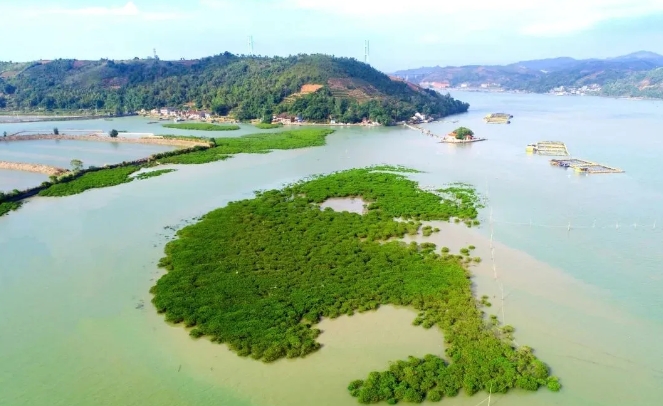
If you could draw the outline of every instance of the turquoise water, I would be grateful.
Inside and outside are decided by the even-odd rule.
[[[155,153],[168,151],[176,149],[170,146],[114,143],[104,142],[60,140],[34,140],[35,141],[0,142],[0,160],[15,162],[38,163],[64,168],[69,168],[72,159],[79,159],[83,161],[85,167],[90,166],[99,166],[142,158]]]
[[[107,405],[130,404],[161,405],[353,405],[357,403],[344,392],[346,383],[417,351],[441,351],[432,344],[440,337],[422,336],[404,319],[379,311],[369,329],[339,320],[326,324],[321,338],[330,344],[309,358],[268,366],[234,356],[222,346],[191,340],[181,328],[168,326],[152,309],[148,291],[160,274],[155,265],[172,233],[166,226],[180,227],[190,220],[230,201],[251,197],[254,190],[274,188],[312,174],[380,163],[403,164],[427,171],[413,177],[426,186],[458,181],[473,183],[489,199],[478,230],[444,229],[440,237],[461,246],[473,243],[485,261],[475,269],[477,290],[495,297],[493,311],[515,326],[517,343],[532,346],[564,381],[562,393],[512,394],[496,398],[500,403],[518,406],[648,405],[657,403],[663,386],[663,349],[658,342],[663,330],[661,243],[663,223],[663,174],[654,167],[663,147],[656,133],[663,123],[660,102],[520,95],[460,93],[456,96],[471,103],[471,113],[451,118],[459,121],[430,124],[431,129],[442,134],[464,124],[489,141],[463,146],[443,145],[414,131],[398,128],[345,128],[328,137],[328,146],[260,155],[240,155],[224,162],[178,167],[178,172],[64,198],[37,198],[26,203],[22,209],[0,219],[0,392],[0,405]],[[547,157],[526,155],[525,144],[549,139],[565,141],[573,155],[622,168],[625,174],[582,176],[549,165]],[[494,220],[495,263],[505,294],[503,314],[489,253],[490,211]],[[480,120],[486,113],[506,110],[515,116],[511,125],[486,125]],[[483,399],[479,396],[445,400],[443,404],[474,406]],[[400,347],[388,339],[393,331],[413,331]]]
[[[38,185],[43,182],[48,180],[48,176],[42,174],[20,171],[8,170],[0,169],[0,192],[11,191],[15,189],[22,190],[29,186]]]

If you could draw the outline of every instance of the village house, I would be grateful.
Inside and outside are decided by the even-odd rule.
[[[162,107],[161,109],[160,107],[159,113],[163,116],[177,116],[179,112],[178,111],[177,109],[170,107]]]

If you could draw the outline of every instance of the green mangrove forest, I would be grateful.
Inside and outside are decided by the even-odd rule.
[[[279,128],[283,126],[283,124],[279,123],[273,123],[275,124],[260,122],[262,123],[255,124],[255,127],[259,129],[274,129]]]
[[[21,202],[1,202],[0,205],[0,216],[2,216],[9,213],[10,211],[19,209],[21,205]]]
[[[157,170],[153,171],[145,172],[138,174],[134,177],[135,179],[142,180],[160,176],[164,174],[176,171],[175,169],[160,169],[162,170]]]
[[[303,357],[319,350],[317,323],[323,318],[332,318],[376,309],[383,305],[408,306],[420,311],[413,323],[424,328],[439,327],[444,334],[446,357],[430,356],[393,362],[384,372],[373,372],[365,379],[351,382],[347,390],[362,403],[436,400],[456,395],[462,390],[470,395],[480,391],[505,392],[513,388],[536,390],[542,386],[559,391],[559,380],[549,375],[549,368],[534,356],[531,349],[514,345],[511,326],[500,327],[496,318],[486,319],[480,307],[488,304],[473,297],[467,264],[472,247],[455,256],[431,243],[406,243],[393,239],[420,232],[424,220],[462,220],[474,225],[480,205],[474,189],[466,185],[455,185],[432,192],[423,191],[404,175],[416,171],[399,167],[377,166],[314,177],[278,190],[256,192],[256,198],[233,202],[204,216],[200,222],[180,230],[177,239],[168,244],[159,265],[168,270],[151,289],[156,310],[164,315],[167,322],[184,324],[194,338],[205,336],[214,342],[227,344],[238,355],[269,362],[284,358]],[[365,215],[319,208],[321,203],[333,197],[360,197],[369,203]]]
[[[334,132],[332,129],[317,128],[304,129],[285,131],[274,133],[245,135],[241,137],[225,138],[217,138],[212,141],[214,146],[206,149],[202,149],[185,154],[178,154],[159,159],[159,163],[184,164],[202,164],[226,159],[235,154],[244,153],[266,153],[272,150],[280,150],[295,149],[326,145],[326,136]]]
[[[78,194],[90,189],[114,186],[132,181],[133,179],[130,175],[139,170],[140,166],[126,166],[86,173],[79,177],[69,181],[54,184],[38,193],[40,196],[53,197],[57,197],[68,196]]]
[[[232,131],[241,129],[238,125],[221,125],[206,123],[171,123],[161,125],[165,128],[174,129],[188,130],[209,131]]]

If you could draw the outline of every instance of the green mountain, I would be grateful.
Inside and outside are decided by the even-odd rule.
[[[385,123],[409,118],[416,112],[439,117],[467,111],[469,105],[452,98],[384,74],[366,64],[350,58],[340,58],[324,55],[301,55],[285,57],[238,56],[228,53],[198,60],[162,61],[157,59],[118,61],[105,60],[95,61],[65,60],[42,61],[25,64],[0,63],[0,109],[25,111],[48,110],[65,110],[69,111],[98,109],[118,114],[166,106],[210,109],[221,115],[230,114],[241,120],[260,118],[266,115],[284,113],[300,115],[306,120],[325,121],[331,116],[342,122],[357,122],[367,118]]]
[[[663,64],[663,56],[648,51],[641,51],[630,54],[606,59],[589,59],[579,60],[566,57],[527,61],[523,61],[507,65],[483,65],[435,67],[398,71],[394,75],[413,82],[434,87],[477,87],[545,93],[562,86],[568,89],[582,89],[583,92],[614,96],[637,96],[663,98],[663,88],[660,77]]]

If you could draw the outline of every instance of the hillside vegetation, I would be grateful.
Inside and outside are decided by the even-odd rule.
[[[597,85],[601,87],[599,94],[614,96],[637,96],[657,98],[663,98],[663,86],[660,85],[663,74],[663,56],[649,52],[642,51],[614,58],[578,60],[571,58],[556,58],[526,61],[500,66],[485,66],[479,65],[420,68],[395,72],[396,76],[416,82],[445,82],[452,87],[458,87],[462,84],[466,84],[470,87],[478,87],[483,84],[498,85],[504,89],[543,93],[560,86],[579,88],[583,86]]]
[[[230,114],[241,120],[261,118],[273,114],[285,113],[299,115],[308,120],[321,121],[334,117],[337,121],[356,122],[366,118],[384,123],[407,119],[417,111],[424,114],[442,116],[467,111],[468,105],[443,95],[395,80],[369,66],[354,59],[319,55],[300,55],[283,58],[245,57],[226,53],[194,61],[133,60],[117,62],[109,60],[94,61],[60,60],[33,63],[5,78],[1,86],[10,86],[11,92],[3,92],[4,108],[27,111],[44,110],[100,110],[118,114],[167,106],[187,106],[209,109],[220,115]]]

